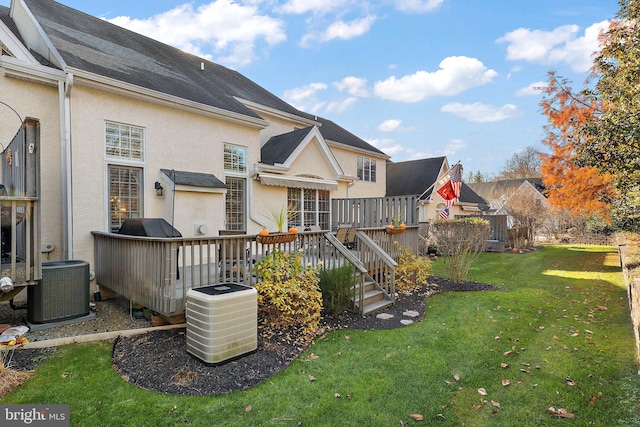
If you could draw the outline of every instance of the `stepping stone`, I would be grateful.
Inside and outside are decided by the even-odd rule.
[[[412,317],[416,317],[420,316],[420,313],[414,310],[411,310],[403,312],[403,316]]]
[[[409,325],[413,323],[413,320],[408,319],[404,319],[399,322],[404,325]]]
[[[388,320],[393,318],[394,316],[394,315],[387,313],[381,313],[376,316],[376,318],[384,320]]]

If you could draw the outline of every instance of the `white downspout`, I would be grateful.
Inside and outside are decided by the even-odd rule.
[[[261,221],[257,218],[254,212],[254,208],[253,204],[254,200],[253,188],[254,184],[253,182],[255,174],[254,176],[249,176],[247,182],[248,180],[248,189],[247,193],[248,193],[247,199],[249,214],[249,219],[255,223],[262,227],[267,227],[264,223],[264,219]],[[247,226],[248,229],[248,223]],[[245,231],[248,232],[248,230]]]
[[[60,121],[61,141],[61,177],[62,199],[62,258],[66,260],[73,259],[73,221],[72,202],[71,139],[70,94],[73,83],[73,74],[67,72],[65,82],[59,82]]]

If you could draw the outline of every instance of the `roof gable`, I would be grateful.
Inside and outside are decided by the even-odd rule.
[[[335,176],[344,176],[343,172],[336,159],[326,143],[322,134],[316,126],[312,126],[303,129],[299,129],[270,138],[261,148],[261,162],[264,164],[289,168],[306,148],[310,144],[314,142],[319,145],[320,150],[323,154],[326,161],[330,166]]]

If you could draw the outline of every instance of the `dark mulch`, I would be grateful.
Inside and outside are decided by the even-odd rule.
[[[305,350],[306,344],[297,342],[292,334],[284,332],[267,339],[262,333],[258,333],[258,347],[257,351],[217,366],[209,366],[186,352],[186,333],[184,329],[154,331],[144,334],[131,337],[121,337],[114,342],[112,360],[114,368],[128,381],[142,388],[168,394],[187,395],[218,395],[249,388],[273,376],[287,366],[301,352]],[[427,296],[435,292],[450,291],[472,291],[493,290],[491,285],[475,282],[465,282],[460,285],[453,285],[449,280],[435,277],[431,277],[429,281],[433,285],[437,285],[437,289],[425,288],[408,295],[400,293],[393,307],[382,312],[394,315],[393,319],[383,320],[376,318],[377,313],[364,317],[353,314],[346,314],[336,317],[325,316],[321,322],[321,332],[345,328],[362,330],[389,329],[404,326],[399,320],[406,319],[417,321],[423,317],[426,309]],[[415,311],[420,314],[412,319],[403,314],[408,311]]]

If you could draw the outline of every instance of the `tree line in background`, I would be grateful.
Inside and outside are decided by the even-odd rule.
[[[549,149],[549,153],[541,153],[530,147],[512,157],[497,177],[489,176],[478,171],[467,173],[465,181],[469,183],[522,178],[542,178],[548,203],[547,216],[556,218],[555,223],[570,223],[573,227],[600,230],[640,231],[640,66],[640,1],[620,0],[620,10],[606,32],[600,35],[601,50],[595,53],[592,74],[580,90],[574,91],[568,81],[553,71],[549,72],[547,87],[539,88],[543,93],[541,104],[542,112],[547,118],[543,143]],[[513,201],[513,211],[527,210],[527,200]],[[533,204],[530,211],[539,209],[539,204]]]

